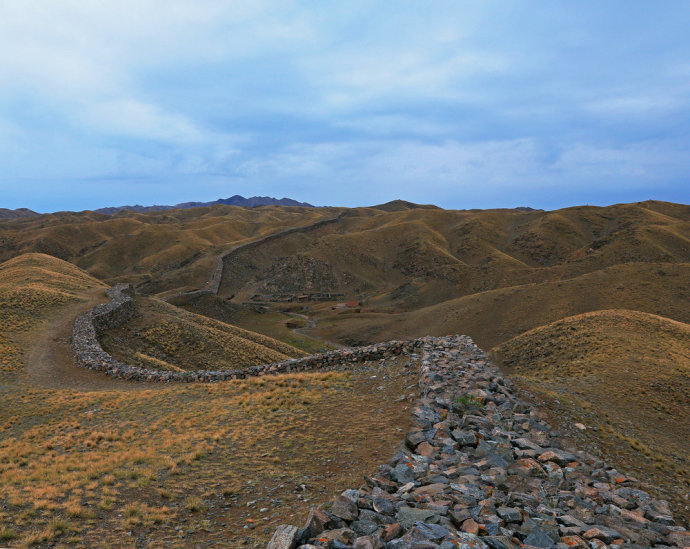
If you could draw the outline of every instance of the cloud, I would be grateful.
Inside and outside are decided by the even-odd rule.
[[[465,4],[442,0],[431,10],[414,2],[326,4],[306,1],[147,0],[108,2],[8,0],[0,5],[0,190],[30,179],[25,196],[14,195],[15,205],[31,206],[31,194],[54,193],[55,208],[70,208],[70,189],[55,189],[54,181],[80,181],[81,194],[90,184],[98,197],[99,181],[127,181],[128,202],[142,201],[156,192],[184,200],[209,199],[229,185],[268,194],[290,195],[299,191],[303,200],[335,204],[379,200],[394,196],[425,201],[425,195],[448,207],[472,195],[485,206],[514,197],[525,203],[575,187],[597,194],[603,187],[624,196],[626,189],[673,187],[682,195],[690,124],[689,41],[684,30],[690,15],[688,4],[671,0],[652,10],[643,3],[566,5],[508,1]]]
[[[143,103],[134,99],[118,99],[118,100],[102,102],[89,105],[86,111],[82,113],[84,125],[96,130],[125,137],[133,137],[139,139],[150,139],[164,142],[183,143],[198,143],[204,139],[204,133],[191,121],[184,116],[163,112],[158,106]]]

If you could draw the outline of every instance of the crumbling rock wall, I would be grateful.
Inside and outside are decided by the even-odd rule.
[[[107,292],[112,301],[94,308],[76,319],[72,346],[81,365],[122,379],[171,382],[214,381],[318,369],[348,369],[354,363],[405,353],[419,368],[419,399],[413,413],[416,427],[405,437],[403,449],[358,488],[344,491],[330,506],[313,510],[302,529],[285,524],[277,529],[268,549],[468,549],[567,548],[600,549],[623,547],[690,547],[690,533],[676,524],[668,504],[642,490],[639,482],[585,452],[566,449],[560,434],[549,426],[536,410],[516,396],[510,383],[467,336],[427,337],[409,341],[393,341],[365,347],[346,349],[241,370],[212,372],[159,372],[123,364],[104,352],[97,339],[100,333],[129,319],[136,312],[130,285],[118,285]]]
[[[416,427],[405,437],[403,449],[358,488],[345,490],[336,500],[320,509],[313,508],[303,528],[284,524],[277,529],[267,549],[465,549],[574,548],[591,549],[625,547],[690,547],[690,533],[675,524],[668,504],[641,490],[639,482],[584,452],[564,449],[566,441],[544,421],[534,408],[514,395],[511,384],[467,336],[425,339],[411,358],[420,364],[419,401],[413,411]]]
[[[107,303],[96,307],[79,316],[75,322],[72,338],[72,345],[78,364],[89,369],[98,370],[117,378],[138,381],[177,382],[212,382],[257,376],[314,370],[348,369],[352,363],[379,359],[393,355],[408,354],[424,343],[428,338],[408,341],[392,341],[364,347],[337,350],[301,358],[290,359],[272,364],[255,366],[233,370],[176,372],[152,370],[133,366],[119,361],[104,351],[97,338],[104,330],[118,326],[129,319],[134,315],[136,308],[131,285],[120,284],[108,290],[107,295],[112,299]]]

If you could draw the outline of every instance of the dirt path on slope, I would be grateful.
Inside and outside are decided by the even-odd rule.
[[[291,328],[292,332],[321,342],[334,348],[335,349],[345,349],[346,346],[334,341],[326,339],[313,333],[313,331],[317,326],[317,322],[312,318],[303,314],[292,312],[283,312],[284,315],[300,318],[306,320],[306,325],[300,328]]]
[[[86,300],[69,304],[61,308],[45,321],[27,333],[16,336],[15,341],[25,350],[24,367],[17,377],[17,382],[37,387],[56,389],[70,389],[82,391],[117,390],[130,390],[153,389],[157,384],[147,384],[115,379],[103,373],[90,370],[76,365],[72,351],[70,342],[74,321],[78,315],[99,304],[107,301],[103,286],[85,292]]]

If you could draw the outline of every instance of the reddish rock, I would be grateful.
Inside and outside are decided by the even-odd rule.
[[[397,538],[401,536],[403,532],[403,528],[400,524],[396,522],[387,526],[384,530],[382,537],[383,541],[387,542]]]
[[[609,543],[616,539],[620,537],[620,533],[617,531],[603,526],[600,526],[589,529],[583,535],[584,538],[590,540],[595,539],[599,539],[607,543]]]
[[[469,534],[478,535],[479,531],[479,524],[471,518],[469,518],[462,523],[461,530]]]
[[[569,547],[578,548],[588,549],[589,547],[586,541],[578,536],[566,536],[561,538],[561,542]]]
[[[341,529],[327,530],[321,533],[317,539],[319,541],[326,543],[336,541],[346,544],[352,544],[356,537],[356,535],[354,531],[348,528],[339,528]]]
[[[431,456],[434,452],[434,448],[428,442],[424,441],[419,444],[416,448],[416,454],[427,457]]]
[[[435,496],[439,494],[445,490],[448,486],[447,484],[439,483],[425,485],[415,489],[412,493],[416,495],[426,495]]]
[[[641,510],[632,511],[625,509],[621,509],[621,517],[630,521],[635,522],[639,524],[645,524],[650,521],[643,516],[643,511]]]

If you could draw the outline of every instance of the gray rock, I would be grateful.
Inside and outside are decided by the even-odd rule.
[[[350,528],[359,536],[366,536],[372,534],[378,530],[379,524],[373,521],[365,520],[358,520],[354,521],[350,524]]]
[[[392,475],[395,480],[401,484],[405,484],[414,481],[414,476],[412,468],[405,463],[400,463],[392,470]]]
[[[372,503],[374,511],[381,514],[391,516],[395,515],[395,507],[389,498],[375,497]]]
[[[499,507],[496,511],[499,517],[500,517],[507,522],[522,522],[522,515],[520,514],[520,510],[513,507]]]
[[[359,512],[357,505],[346,497],[341,495],[333,504],[330,510],[331,513],[337,517],[347,521],[355,520],[358,516]]]
[[[409,542],[430,541],[435,541],[437,542],[441,540],[449,534],[448,530],[442,526],[435,524],[429,524],[421,522],[417,522],[405,535],[402,539]]]
[[[556,545],[549,535],[537,528],[534,528],[528,536],[524,540],[524,545],[540,548],[547,549],[555,549]]]
[[[512,542],[512,539],[506,536],[486,536],[481,538],[484,543],[491,549],[520,549],[519,546]]]
[[[395,519],[405,528],[411,528],[415,523],[428,521],[430,519],[435,516],[437,517],[433,511],[405,506],[403,506],[398,509]]]
[[[476,435],[473,431],[456,429],[451,432],[452,437],[457,441],[460,446],[477,446],[477,440]]]
[[[280,525],[276,530],[273,536],[267,545],[267,549],[292,549],[296,548],[298,528],[290,525]]]

